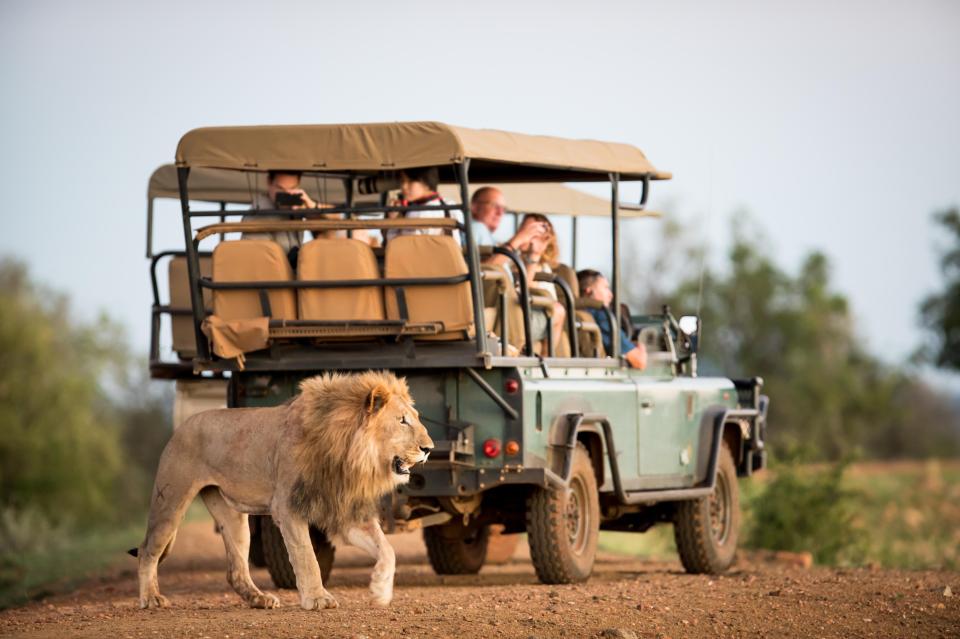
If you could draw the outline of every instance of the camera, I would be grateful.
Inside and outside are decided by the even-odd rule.
[[[275,198],[275,204],[278,206],[296,206],[303,205],[304,202],[301,194],[278,191]]]
[[[356,192],[361,195],[374,194],[386,192],[400,188],[400,180],[395,177],[389,176],[374,176],[372,177],[358,179],[356,182]]]

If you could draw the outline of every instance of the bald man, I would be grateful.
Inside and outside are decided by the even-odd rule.
[[[478,189],[471,198],[471,211],[472,217],[471,228],[476,246],[497,246],[492,234],[498,229],[506,210],[504,197],[501,191],[496,187],[489,186]],[[516,251],[529,244],[532,239],[550,233],[547,225],[541,222],[525,223],[510,240],[503,244],[506,248]],[[488,264],[503,264],[508,260],[506,256],[493,254],[483,261]]]
[[[495,187],[482,187],[475,192],[471,199],[471,228],[476,246],[496,246],[493,234],[499,226],[506,208],[502,192]],[[546,338],[548,331],[553,331],[554,343],[558,343],[563,330],[566,313],[564,306],[555,301],[553,311],[549,317],[542,309],[531,309],[531,334],[534,342],[543,342]],[[511,239],[502,245],[514,252],[526,250],[533,240],[544,238],[551,232],[547,224],[528,217]],[[508,262],[508,256],[493,254],[482,260],[485,265],[500,265]],[[527,284],[533,284],[538,267],[534,265],[527,265]],[[511,332],[513,336],[520,332]],[[517,330],[511,326],[511,331]]]

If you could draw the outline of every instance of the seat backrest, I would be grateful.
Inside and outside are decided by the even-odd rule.
[[[386,245],[384,270],[386,278],[448,277],[466,274],[468,269],[461,247],[450,235],[407,235],[391,239]],[[409,322],[442,322],[444,331],[434,336],[425,336],[420,339],[445,339],[452,340],[469,338],[473,331],[473,308],[469,280],[456,284],[403,287],[405,295]],[[387,287],[384,294],[388,319],[401,319],[394,287]]]
[[[186,257],[178,256],[169,260],[168,268],[169,306],[175,309],[192,310],[192,305],[187,262]],[[181,359],[192,359],[196,354],[196,341],[192,315],[183,315],[173,314],[171,318],[172,346]],[[201,276],[210,277],[212,273],[212,259],[208,256],[199,257]],[[210,309],[212,296],[209,289],[204,289],[204,303],[205,309]]]
[[[323,238],[309,241],[300,248],[298,259],[298,280],[342,280],[375,279],[380,277],[376,258],[372,249],[368,244],[354,239],[338,238],[330,239]],[[299,318],[306,320],[381,320],[385,318],[382,289],[379,285],[347,288],[304,288],[299,290]]]
[[[270,240],[233,240],[219,243],[213,253],[212,277],[214,282],[249,281],[274,281],[293,280],[293,275],[287,257],[279,244]],[[238,290],[213,290],[213,313],[224,320],[247,319],[264,317],[259,291],[255,289]],[[270,307],[270,317],[274,319],[297,319],[296,295],[293,289],[265,289]]]
[[[578,281],[575,270],[569,266],[561,263],[554,268],[554,272],[560,277],[564,279],[569,286],[575,298],[579,298],[580,294]]]

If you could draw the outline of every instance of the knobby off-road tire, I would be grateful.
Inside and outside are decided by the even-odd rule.
[[[269,573],[276,587],[284,589],[296,589],[296,577],[280,530],[269,516],[261,518],[260,534],[264,560]],[[310,532],[314,550],[321,572],[323,583],[327,583],[334,562],[335,548],[328,540],[323,532],[311,527]]]
[[[718,574],[727,570],[734,560],[739,536],[740,522],[739,496],[736,469],[728,445],[724,441],[720,451],[717,469],[716,485],[712,495],[701,499],[679,502],[674,525],[675,539],[681,561],[688,574]]]
[[[486,561],[489,532],[488,527],[464,527],[460,522],[423,528],[423,537],[428,553],[430,563],[436,573],[442,575],[477,574]]]
[[[526,521],[531,558],[540,582],[548,584],[566,584],[586,581],[591,574],[595,557],[599,532],[599,502],[595,474],[586,449],[579,443],[574,452],[569,489],[565,491],[536,488],[528,499]]]

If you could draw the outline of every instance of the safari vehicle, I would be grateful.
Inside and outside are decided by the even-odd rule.
[[[643,532],[659,523],[673,522],[680,558],[688,572],[721,572],[733,561],[739,530],[737,479],[764,467],[767,398],[761,394],[762,381],[697,377],[698,318],[675,319],[669,310],[633,318],[650,354],[646,370],[627,369],[615,338],[608,354],[568,267],[542,277],[555,284],[568,321],[561,343],[532,344],[530,309],[541,304],[527,285],[523,260],[505,247],[479,247],[474,243],[469,206],[471,183],[523,187],[526,212],[591,214],[569,194],[562,206],[550,197],[560,183],[608,182],[614,304],[607,311],[612,327],[621,325],[620,219],[642,215],[653,182],[671,177],[657,170],[637,148],[628,145],[479,130],[424,123],[201,128],[186,133],[177,147],[176,171],[185,249],[161,254],[180,264],[170,268],[172,286],[186,277],[187,301],[161,305],[156,284],[157,253],[153,258],[155,339],[165,314],[193,330],[180,336],[177,360],[163,362],[152,348],[151,373],[184,384],[225,384],[228,406],[272,406],[290,399],[302,378],[326,371],[389,369],[405,377],[436,446],[427,463],[412,470],[410,481],[381,505],[385,531],[422,529],[432,567],[440,574],[473,573],[483,567],[490,527],[499,523],[507,533],[527,532],[535,572],[544,584],[585,581],[591,574],[600,529]],[[314,183],[328,206],[325,219],[297,219],[302,213],[200,207],[195,200],[241,202],[201,194],[210,176],[243,176],[248,201],[268,170],[300,171],[307,189]],[[402,168],[437,166],[449,197],[440,205],[394,206],[387,195]],[[304,243],[294,274],[277,244],[234,238],[236,233],[284,230],[343,233]],[[276,584],[292,586],[292,575],[274,527],[262,518],[253,527]],[[413,234],[394,238],[381,250],[349,237],[357,229],[441,229],[442,235]],[[623,181],[641,184],[639,204],[622,205],[618,191]],[[333,551],[319,530],[314,543],[323,568],[329,569]],[[505,256],[514,274],[483,262],[491,252]],[[408,210],[430,210],[439,217],[405,218]],[[197,228],[196,219],[221,218]]]

